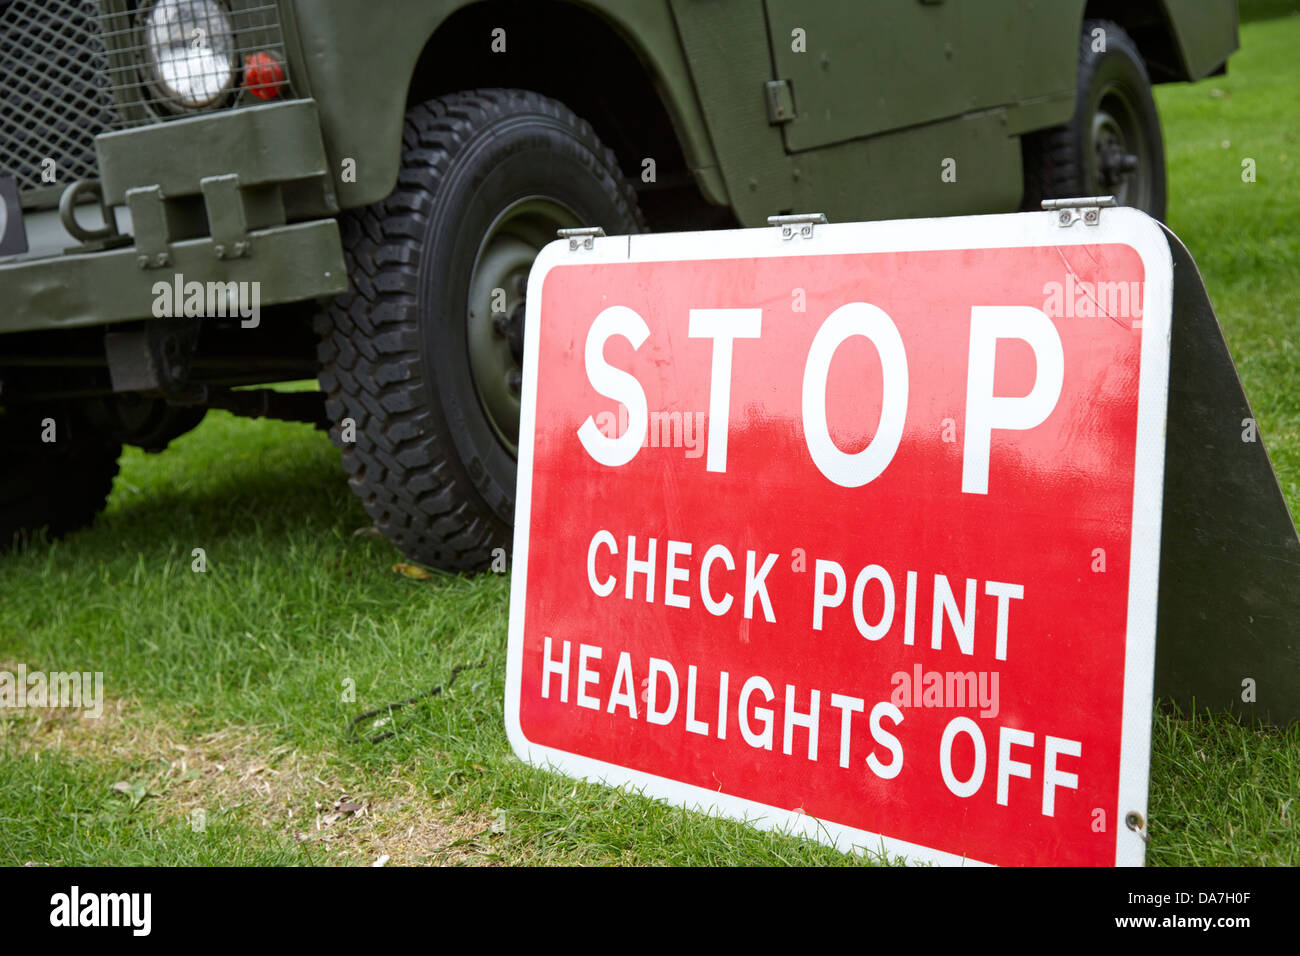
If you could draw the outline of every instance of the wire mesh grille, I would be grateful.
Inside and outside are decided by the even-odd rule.
[[[109,128],[114,120],[111,94],[105,74],[105,54],[96,19],[96,0],[15,0],[0,6],[0,96],[4,105],[0,113],[0,171],[14,174],[20,190],[25,192],[60,184],[97,175],[93,137]]]
[[[0,0],[0,171],[14,174],[21,192],[54,191],[75,180],[97,176],[94,137],[108,130],[182,118],[207,111],[289,97],[291,86],[277,4],[267,0]]]
[[[108,50],[107,78],[120,126],[131,126],[192,116],[197,111],[212,110],[288,96],[289,87],[288,66],[276,3],[256,0],[225,2],[218,0],[167,0],[140,2],[107,1],[100,19],[100,34]]]

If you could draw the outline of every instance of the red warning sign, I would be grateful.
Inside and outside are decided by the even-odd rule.
[[[813,227],[812,236],[784,239],[778,229],[596,239],[592,250],[556,242],[543,251],[530,277],[506,708],[511,742],[522,759],[576,776],[630,786],[690,807],[915,859],[1013,864],[1140,864],[1146,811],[1171,293],[1170,254],[1155,222],[1129,209],[1103,209],[1100,224],[1063,227],[1054,213]]]

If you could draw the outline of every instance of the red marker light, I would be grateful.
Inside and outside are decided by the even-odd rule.
[[[253,95],[264,100],[270,100],[278,96],[284,83],[284,72],[281,63],[272,53],[262,51],[246,56],[244,75],[244,84]]]

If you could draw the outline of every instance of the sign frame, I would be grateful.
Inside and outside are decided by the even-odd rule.
[[[544,282],[555,268],[613,263],[770,258],[848,254],[1116,244],[1129,245],[1142,259],[1145,286],[1140,355],[1119,771],[1116,807],[1110,808],[1109,823],[1115,834],[1115,865],[1143,865],[1145,854],[1167,409],[1172,319],[1173,259],[1160,224],[1135,209],[1102,208],[1098,223],[1063,226],[1055,212],[816,225],[810,238],[783,239],[780,228],[769,228],[597,237],[589,249],[562,239],[548,244],[537,257],[528,280],[521,419],[505,699],[505,724],[513,750],[524,762],[583,780],[624,788],[698,812],[738,819],[758,827],[811,838],[843,850],[859,849],[920,862],[952,865],[986,863],[955,854],[531,742],[519,722],[524,632],[527,600],[539,350]],[[1143,823],[1136,829],[1125,821],[1134,812]]]

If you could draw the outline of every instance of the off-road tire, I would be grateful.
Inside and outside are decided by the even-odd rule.
[[[1148,74],[1136,44],[1118,24],[1104,20],[1084,20],[1079,40],[1078,80],[1074,115],[1066,124],[1022,136],[1022,150],[1025,188],[1021,209],[1038,210],[1043,199],[1114,194],[1117,190],[1099,176],[1094,155],[1093,121],[1108,89],[1115,90],[1131,104],[1138,140],[1130,145],[1150,183],[1142,199],[1126,202],[1161,220],[1166,212],[1166,176],[1162,134]],[[1104,30],[1105,52],[1094,51],[1093,30]]]
[[[117,472],[121,445],[96,428],[75,408],[0,409],[0,553],[24,544],[43,529],[53,539],[89,525],[104,506]],[[42,435],[52,435],[54,441],[42,441]]]
[[[350,281],[349,292],[332,300],[318,319],[320,374],[332,440],[340,447],[349,483],[381,532],[411,559],[446,570],[484,570],[511,547],[517,461],[493,429],[471,375],[466,333],[469,275],[496,216],[519,197],[538,195],[564,203],[584,225],[600,225],[611,235],[643,231],[633,190],[621,173],[614,153],[603,146],[590,126],[558,102],[529,91],[485,89],[440,96],[408,109],[403,135],[403,151],[396,189],[383,201],[340,217]],[[349,419],[356,441],[344,441]]]

